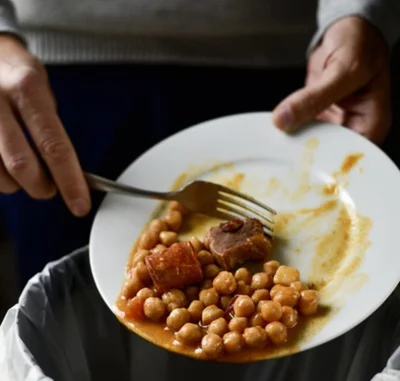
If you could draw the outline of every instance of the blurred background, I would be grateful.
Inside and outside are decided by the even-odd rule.
[[[14,261],[12,244],[9,239],[5,228],[0,219],[0,322],[9,308],[17,302],[22,286],[17,283],[16,276],[16,266]],[[400,138],[400,42],[393,51],[392,62],[392,75],[393,93],[392,91],[393,128],[390,135],[383,148],[396,164],[398,166],[400,166],[400,152],[399,148]]]
[[[5,228],[0,220],[0,321],[2,320],[9,307],[16,303],[19,293],[19,288],[17,283],[15,274],[16,270],[13,254],[12,245],[9,239]]]

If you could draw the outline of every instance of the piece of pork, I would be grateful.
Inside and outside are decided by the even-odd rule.
[[[193,247],[190,242],[185,242],[174,244],[164,251],[149,255],[145,258],[145,262],[152,280],[156,289],[161,292],[164,292],[175,288],[179,288],[201,282],[203,278],[201,266]]]
[[[269,255],[272,247],[272,241],[264,234],[263,227],[260,221],[256,219],[233,219],[210,229],[206,234],[204,238],[204,242],[211,252],[220,266],[226,270],[231,270],[247,261],[265,261]]]

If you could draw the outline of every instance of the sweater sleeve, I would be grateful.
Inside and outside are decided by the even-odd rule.
[[[327,28],[336,21],[347,16],[358,16],[368,21],[378,29],[391,49],[400,35],[400,0],[319,0],[317,19],[318,29],[311,42],[308,51],[309,54],[320,41]]]
[[[9,33],[17,35],[18,37],[22,39],[22,36],[19,30],[15,11],[14,7],[11,2],[12,1],[6,0],[0,0],[0,33]]]

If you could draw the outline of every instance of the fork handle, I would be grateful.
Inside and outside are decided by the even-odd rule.
[[[100,176],[85,172],[85,176],[88,184],[92,189],[109,193],[116,193],[133,196],[162,200],[173,200],[173,196],[174,192],[158,192],[141,189],[123,184],[104,178]]]

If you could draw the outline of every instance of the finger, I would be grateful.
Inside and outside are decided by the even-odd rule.
[[[331,105],[331,106],[323,111],[323,112],[316,116],[316,119],[322,121],[326,122],[340,125],[345,126],[346,124],[346,111],[338,106],[336,105]]]
[[[344,99],[340,103],[340,107],[346,108],[348,116],[346,123],[348,127],[361,134],[377,144],[382,143],[389,132],[392,124],[391,103],[391,87],[389,70],[382,72],[371,81],[367,87],[353,95]]]
[[[12,179],[23,188],[31,197],[41,199],[52,198],[55,194],[56,190],[54,186],[45,174],[45,173],[32,149],[29,145],[20,126],[18,125],[10,106],[6,100],[0,98],[0,151],[2,159],[2,164]]]
[[[74,149],[70,140],[65,131],[57,114],[54,99],[52,95],[46,78],[35,70],[28,70],[20,80],[17,89],[13,94],[13,98],[17,106],[23,120],[40,154],[46,163],[57,186],[64,200],[71,211],[77,216],[82,216],[88,213],[90,209],[90,196],[87,184]]]
[[[15,192],[20,189],[20,187],[11,177],[8,173],[3,164],[2,160],[0,160],[0,193],[9,194],[11,194]]]
[[[339,63],[333,62],[324,71],[319,79],[292,94],[280,103],[275,109],[273,113],[273,118],[275,125],[279,128],[288,132],[293,131],[303,124],[311,120],[334,103],[350,94],[363,85],[365,78],[362,72],[354,68],[349,68]]]
[[[347,126],[356,132],[364,136],[377,144],[379,144],[383,142],[390,130],[392,118],[390,107],[388,107],[388,103],[384,102],[379,96],[372,96],[364,101],[359,110],[348,113]]]
[[[314,71],[312,72],[307,72],[305,80],[305,86],[311,86],[318,81],[319,76],[320,78],[321,73],[318,73]]]
[[[307,64],[306,85],[311,83],[315,81],[319,78],[320,78],[323,71],[325,67],[325,59],[326,55],[325,50],[322,45],[320,46],[311,54]]]

